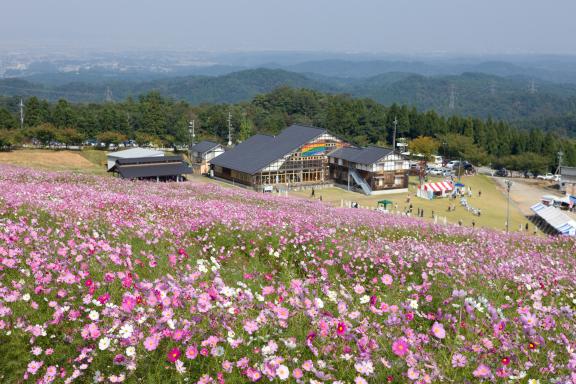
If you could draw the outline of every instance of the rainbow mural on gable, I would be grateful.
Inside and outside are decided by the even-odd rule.
[[[339,142],[334,143],[330,141],[330,144],[336,144],[331,146],[328,146],[326,141],[321,141],[323,142],[312,143],[304,145],[301,150],[300,155],[302,157],[319,156],[323,155],[329,151],[343,146],[343,144]]]

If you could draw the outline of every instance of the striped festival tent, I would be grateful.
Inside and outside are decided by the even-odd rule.
[[[445,197],[454,190],[454,186],[451,182],[447,181],[442,181],[440,182],[435,182],[419,185],[417,191],[417,195],[418,197],[430,200],[436,197]]]

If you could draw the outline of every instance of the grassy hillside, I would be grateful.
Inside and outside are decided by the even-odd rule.
[[[146,383],[286,381],[320,383],[490,382],[509,381],[569,382],[574,375],[576,329],[573,296],[576,285],[573,240],[531,237],[492,231],[436,226],[417,220],[384,215],[371,211],[331,208],[316,202],[270,196],[205,184],[125,182],[119,179],[0,166],[0,382],[111,382]]]

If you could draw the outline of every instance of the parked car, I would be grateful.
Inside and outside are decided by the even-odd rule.
[[[458,160],[453,160],[449,162],[446,165],[447,168],[453,169],[459,165],[460,161]]]
[[[444,174],[445,170],[444,170],[441,168],[429,168],[428,170],[428,174],[435,176],[439,176]]]
[[[497,170],[494,175],[500,177],[507,177],[509,175],[509,171],[505,168],[501,168]]]
[[[544,175],[538,175],[537,178],[538,179],[550,181],[556,181],[556,182],[560,181],[560,175],[555,175],[551,173],[547,173]]]

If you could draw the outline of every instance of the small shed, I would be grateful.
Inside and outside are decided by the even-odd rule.
[[[435,182],[419,185],[417,189],[417,196],[426,199],[431,200],[435,198],[444,197],[448,196],[454,189],[454,187],[452,183],[448,181],[443,181],[439,182]]]
[[[190,148],[190,152],[193,169],[195,174],[205,174],[209,172],[210,166],[210,161],[225,152],[224,147],[220,144],[210,141],[203,141],[199,143],[194,145]]]
[[[125,159],[151,157],[164,157],[164,152],[146,148],[142,148],[138,147],[125,150],[107,153],[107,170],[110,171],[115,164],[118,159]]]

